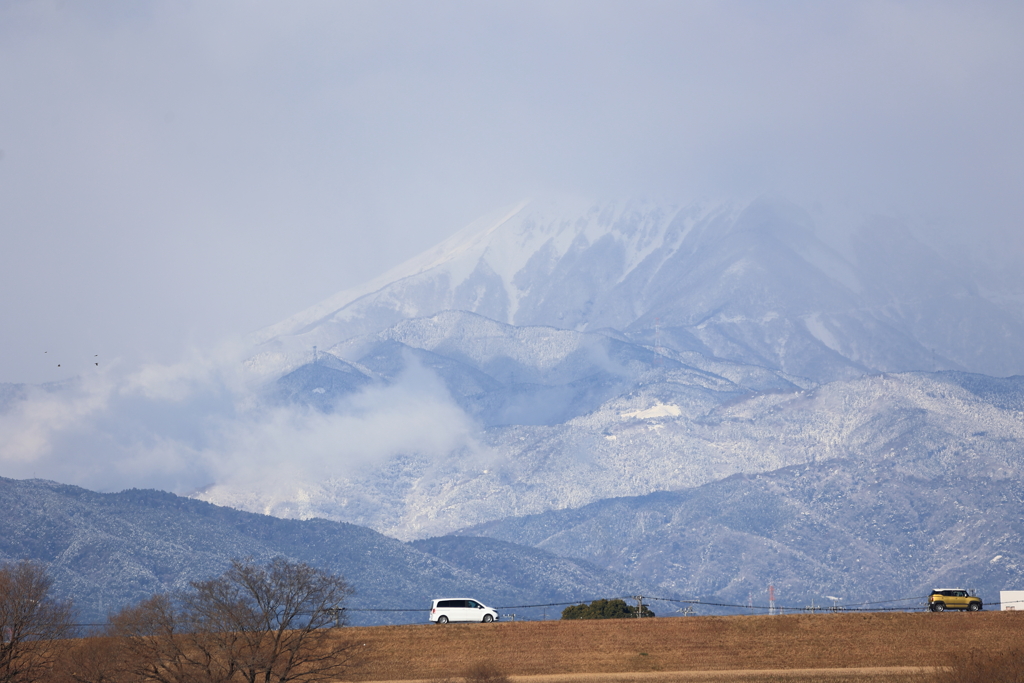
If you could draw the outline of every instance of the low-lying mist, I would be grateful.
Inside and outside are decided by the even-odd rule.
[[[148,365],[132,371],[116,367],[55,385],[6,385],[0,401],[0,463],[5,477],[49,479],[104,492],[136,487],[192,494],[213,487],[238,494],[251,493],[266,504],[301,497],[303,484],[352,476],[402,453],[431,460],[456,450],[482,450],[476,439],[479,428],[452,400],[441,380],[412,359],[394,382],[373,384],[340,400],[329,414],[308,406],[282,404],[268,400],[267,384],[245,373],[239,355],[224,352],[215,357],[197,355],[174,366]]]

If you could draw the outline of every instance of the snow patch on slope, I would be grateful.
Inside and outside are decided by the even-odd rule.
[[[666,404],[659,402],[652,407],[647,409],[620,413],[620,417],[625,418],[652,419],[662,417],[678,417],[682,415],[682,412],[678,405]]]
[[[804,321],[808,331],[826,346],[836,352],[842,352],[841,346],[839,341],[828,327],[826,327],[819,314],[814,314],[806,317]]]

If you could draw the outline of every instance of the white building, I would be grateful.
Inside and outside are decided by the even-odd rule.
[[[1000,591],[1000,597],[1001,609],[1004,611],[1014,611],[1012,610],[1024,611],[1024,591],[1016,590],[1018,591]]]

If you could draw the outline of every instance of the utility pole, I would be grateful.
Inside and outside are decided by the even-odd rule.
[[[634,598],[637,602],[637,615],[636,613],[637,618],[641,618],[642,616],[643,603],[642,602],[643,596],[634,596]]]
[[[775,598],[775,589],[773,584],[769,584],[769,615],[776,615]]]

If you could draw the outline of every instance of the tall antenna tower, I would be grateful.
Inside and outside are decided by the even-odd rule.
[[[769,584],[769,615],[776,615],[775,596],[775,589],[773,584]]]
[[[643,597],[638,595],[633,597],[637,602],[637,607],[636,614],[637,618],[641,618],[642,616],[644,606],[642,602]]]

